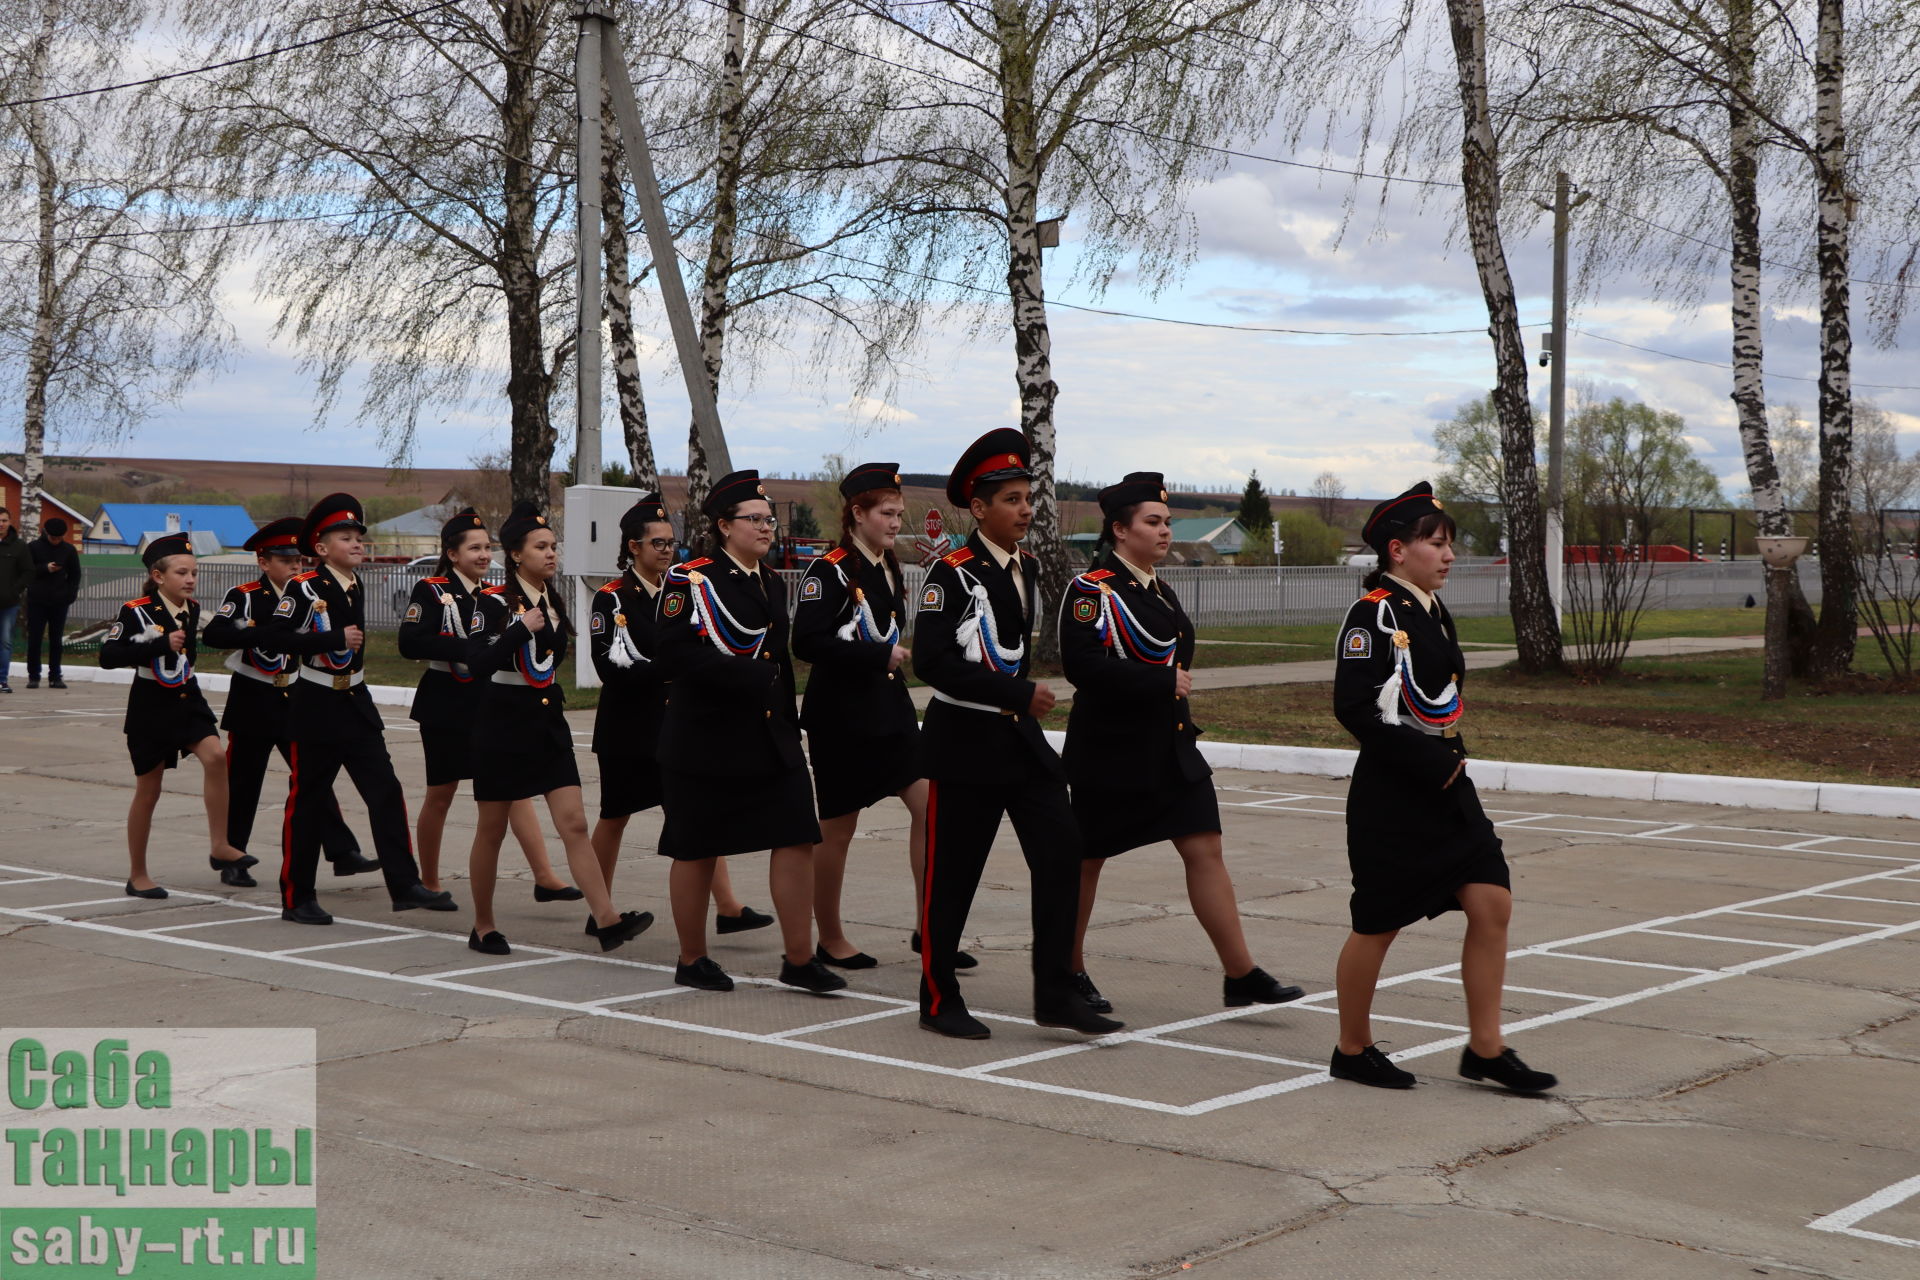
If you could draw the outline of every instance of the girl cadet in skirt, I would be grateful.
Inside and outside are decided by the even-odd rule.
[[[1226,1007],[1286,1003],[1304,995],[1301,987],[1282,984],[1254,964],[1247,947],[1231,879],[1223,859],[1220,816],[1209,767],[1201,757],[1189,702],[1194,629],[1172,588],[1154,572],[1172,544],[1170,516],[1162,474],[1135,472],[1098,494],[1104,528],[1091,569],[1073,579],[1063,599],[1059,627],[1065,676],[1075,689],[1063,754],[1084,849],[1073,961],[1076,987],[1098,1013],[1112,1010],[1085,970],[1084,943],[1100,875],[1107,857],[1161,841],[1172,841],[1183,862],[1190,902],[1224,967],[1223,999]]]
[[[468,628],[467,664],[473,675],[488,680],[471,735],[478,820],[470,857],[475,923],[467,945],[486,954],[510,954],[508,942],[495,926],[492,908],[499,851],[513,803],[544,795],[574,877],[594,915],[587,931],[607,952],[645,931],[654,918],[647,912],[620,912],[613,906],[589,841],[580,783],[559,678],[572,628],[562,609],[554,580],[558,569],[557,537],[531,503],[521,502],[501,525],[500,540],[506,559],[507,581],[479,592]]]
[[[429,664],[418,683],[409,718],[419,724],[428,787],[417,822],[417,852],[423,882],[430,890],[440,888],[439,861],[445,822],[461,780],[474,777],[470,748],[473,720],[483,693],[465,664],[469,622],[474,614],[474,596],[481,590],[492,559],[492,541],[483,522],[470,506],[449,517],[441,531],[442,552],[434,573],[415,584],[399,628],[397,645],[402,656]],[[535,902],[576,901],[584,895],[554,874],[532,800],[514,803],[508,822],[535,876]]]
[[[1367,593],[1350,608],[1339,635],[1334,687],[1334,714],[1360,744],[1347,802],[1348,855],[1353,876],[1352,931],[1338,959],[1337,984],[1340,1040],[1329,1068],[1334,1077],[1383,1088],[1411,1088],[1416,1078],[1389,1061],[1372,1040],[1369,1011],[1384,957],[1401,927],[1459,908],[1468,918],[1460,968],[1470,1025],[1458,1072],[1469,1080],[1490,1080],[1522,1093],[1553,1088],[1555,1076],[1528,1068],[1502,1039],[1501,1008],[1511,903],[1510,878],[1502,846],[1465,771],[1467,755],[1459,730],[1464,662],[1451,616],[1434,594],[1444,585],[1453,558],[1454,524],[1424,482],[1372,509],[1362,537],[1379,554],[1379,567],[1366,578]]]
[[[197,565],[186,535],[174,534],[154,539],[141,555],[148,572],[149,593],[123,604],[102,645],[100,665],[105,668],[132,667],[135,677],[130,687],[124,729],[136,780],[127,826],[130,873],[123,892],[129,896],[150,899],[168,898],[168,892],[153,881],[146,865],[146,845],[166,772],[185,756],[197,757],[203,769],[202,793],[211,843],[210,864],[227,886],[251,887],[257,883],[247,870],[259,861],[231,845],[226,838],[228,787],[218,728],[194,674],[199,609],[191,594],[197,584]]]
[[[802,581],[793,622],[793,654],[812,664],[800,721],[806,732],[823,838],[814,851],[814,916],[819,928],[818,962],[846,969],[866,969],[880,963],[847,940],[840,909],[847,854],[862,810],[889,796],[899,796],[910,814],[909,853],[917,904],[924,888],[927,786],[920,766],[917,719],[902,667],[911,655],[903,645],[907,609],[904,581],[893,548],[905,510],[896,463],[868,463],[854,468],[839,485],[844,500],[839,545],[811,562]]]
[[[818,993],[842,989],[846,981],[815,961],[812,940],[812,848],[820,838],[795,710],[795,680],[788,648],[788,617],[782,580],[760,563],[771,547],[775,523],[756,471],[741,471],[716,481],[701,510],[710,518],[710,554],[668,569],[659,602],[658,663],[672,684],[659,746],[666,813],[659,853],[674,859],[669,886],[679,945],[675,982],[705,990],[730,991],[734,982],[706,953],[705,912],[717,856],[772,850],[768,880],[785,947],[780,982]]]

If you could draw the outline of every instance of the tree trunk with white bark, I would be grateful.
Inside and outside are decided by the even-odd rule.
[[[1816,101],[1814,170],[1817,194],[1817,257],[1820,298],[1820,335],[1819,408],[1820,412],[1819,533],[1822,576],[1822,611],[1813,644],[1812,670],[1824,678],[1844,674],[1853,660],[1857,634],[1857,570],[1852,521],[1852,436],[1850,292],[1850,196],[1847,183],[1845,115],[1844,0],[1819,0],[1817,45],[1814,70]]]
[[[610,103],[603,103],[602,199],[605,272],[605,304],[617,402],[633,485],[644,493],[660,491],[658,468],[651,441],[632,313],[633,284],[623,188],[620,177],[626,161],[612,119]]]

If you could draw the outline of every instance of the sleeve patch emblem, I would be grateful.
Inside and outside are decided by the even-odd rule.
[[[802,586],[800,598],[803,601],[821,598],[822,588],[821,580],[815,576],[808,576]]]
[[[1352,627],[1345,633],[1341,646],[1341,657],[1346,658],[1354,658],[1363,659],[1370,658],[1372,650],[1372,635],[1365,627]]]
[[[944,605],[944,588],[938,584],[927,586],[923,592],[920,603],[920,610],[927,612],[936,612],[942,610]]]
[[[683,593],[675,592],[666,596],[661,606],[664,616],[671,618],[678,617],[684,610],[688,599]]]
[[[109,630],[107,637],[108,641],[117,640],[124,633],[124,627],[121,622],[116,621]]]
[[[235,603],[230,600],[223,602],[218,612],[220,616],[227,617],[233,616],[235,609]]]
[[[591,630],[593,634],[602,634],[606,629],[606,615],[596,610],[591,616]]]
[[[469,631],[476,633],[482,630],[484,625],[484,617],[482,611],[476,608],[469,624]]]
[[[289,595],[282,598],[275,609],[275,616],[281,618],[287,618],[293,615],[296,603],[293,596]]]
[[[417,601],[409,604],[403,620],[408,623],[418,622],[422,615],[422,607]]]
[[[1075,602],[1073,608],[1073,615],[1076,621],[1083,623],[1088,623],[1094,621],[1098,613],[1098,605],[1094,600],[1083,598]]]

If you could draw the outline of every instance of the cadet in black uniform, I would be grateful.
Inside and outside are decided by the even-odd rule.
[[[303,522],[299,517],[283,517],[260,527],[242,546],[255,554],[261,578],[231,587],[201,636],[207,646],[230,650],[223,664],[232,675],[220,725],[228,734],[226,754],[229,795],[227,839],[235,848],[248,849],[269,760],[276,749],[284,761],[291,760],[287,724],[296,663],[285,653],[257,647],[281,597],[299,568],[301,554],[296,541]],[[378,870],[379,862],[364,856],[330,789],[321,840],[324,854],[338,876]]]
[[[1468,918],[1460,968],[1471,1032],[1458,1069],[1467,1079],[1489,1079],[1523,1093],[1553,1088],[1555,1076],[1528,1068],[1502,1040],[1501,1007],[1511,903],[1510,878],[1502,846],[1466,772],[1467,751],[1459,734],[1464,663],[1453,621],[1437,597],[1453,560],[1454,523],[1425,482],[1373,508],[1362,535],[1379,556],[1379,567],[1366,578],[1367,593],[1350,608],[1340,633],[1334,685],[1334,714],[1360,744],[1347,802],[1348,850],[1354,885],[1351,903],[1352,931],[1339,957],[1337,975],[1340,1039],[1329,1068],[1332,1076],[1384,1088],[1411,1088],[1416,1077],[1391,1063],[1373,1043],[1368,1016],[1386,951],[1403,926],[1459,908]]]
[[[491,565],[492,541],[484,524],[470,506],[448,518],[441,531],[442,553],[435,572],[415,584],[397,633],[400,655],[429,664],[418,683],[409,718],[419,724],[428,787],[417,822],[417,849],[423,883],[437,891],[440,887],[440,852],[445,822],[461,780],[473,777],[470,749],[473,719],[483,691],[465,665],[469,622],[475,611],[474,599]],[[584,895],[556,875],[549,861],[537,814],[530,800],[516,803],[510,811],[510,826],[535,876],[535,902],[577,901]]]
[[[674,859],[669,886],[680,951],[675,982],[707,990],[731,990],[733,981],[706,953],[705,912],[717,856],[771,850],[769,885],[785,946],[780,981],[818,994],[840,989],[847,983],[813,959],[811,851],[820,834],[801,745],[788,636],[788,615],[782,580],[760,563],[772,545],[775,522],[757,471],[740,471],[716,481],[702,510],[710,518],[710,554],[668,569],[659,602],[657,661],[671,686],[660,742],[665,814],[659,853]]]
[[[124,891],[129,896],[162,900],[169,895],[151,879],[146,863],[146,847],[165,772],[185,756],[196,756],[203,768],[203,795],[211,842],[210,863],[225,884],[251,888],[256,882],[246,870],[259,861],[236,848],[226,839],[228,790],[216,723],[193,673],[199,609],[191,594],[197,584],[197,566],[185,534],[157,537],[143,552],[151,593],[125,603],[103,642],[100,661],[103,668],[133,667],[135,678],[130,687],[124,727],[136,779],[127,825],[130,872]]]
[[[385,745],[382,719],[364,683],[364,587],[354,572],[365,557],[363,509],[353,496],[339,492],[322,499],[304,520],[299,538],[301,552],[322,561],[319,568],[295,576],[275,609],[262,644],[299,657],[289,719],[292,776],[283,829],[282,919],[303,924],[328,925],[334,918],[318,905],[315,883],[320,844],[335,779],[343,767],[367,806],[375,847],[393,909],[456,910],[450,894],[425,888],[413,857],[404,796]]]
[[[1083,947],[1100,875],[1107,857],[1161,841],[1172,841],[1185,866],[1189,900],[1224,967],[1223,999],[1226,1007],[1286,1003],[1305,995],[1299,986],[1283,985],[1252,962],[1223,854],[1220,816],[1209,767],[1201,756],[1189,700],[1195,631],[1171,586],[1154,572],[1171,547],[1171,523],[1162,474],[1139,472],[1099,493],[1103,528],[1092,568],[1074,579],[1062,600],[1059,628],[1065,677],[1075,687],[1063,757],[1084,846],[1074,960],[1077,988],[1095,1010],[1106,1013],[1111,1007],[1086,973]]]
[[[814,915],[820,932],[816,960],[840,968],[865,969],[880,963],[847,940],[840,910],[847,854],[862,809],[896,795],[910,812],[909,853],[917,904],[923,895],[927,789],[920,763],[918,722],[902,666],[911,655],[903,645],[908,614],[904,582],[893,548],[905,510],[897,463],[872,463],[853,468],[839,486],[844,500],[839,545],[808,564],[793,619],[793,654],[812,664],[802,709],[823,837],[814,852]]]
[[[479,810],[470,863],[475,919],[468,946],[488,954],[509,954],[508,942],[495,928],[492,909],[499,851],[513,803],[544,795],[573,874],[594,916],[586,928],[604,951],[614,949],[646,929],[654,919],[649,912],[619,912],[612,903],[590,843],[560,674],[573,630],[554,587],[558,569],[557,536],[531,503],[521,502],[501,525],[500,538],[506,561],[506,584],[481,590],[468,629],[467,665],[474,676],[487,680],[472,732],[474,796]]]
[[[1078,901],[1081,848],[1059,757],[1043,736],[1040,720],[1054,707],[1054,695],[1044,683],[1028,680],[1030,638],[1037,605],[1039,562],[1017,547],[1031,521],[1029,450],[1020,432],[1001,428],[978,439],[962,456],[946,483],[953,504],[969,508],[978,527],[965,546],[934,563],[923,585],[912,643],[913,671],[935,690],[920,740],[931,787],[922,923],[921,1026],[947,1036],[983,1040],[991,1033],[965,1009],[954,975],[957,947],[1001,816],[1011,817],[1030,873],[1035,1022],[1101,1035],[1124,1025],[1097,1013],[1076,990],[1070,963]]]

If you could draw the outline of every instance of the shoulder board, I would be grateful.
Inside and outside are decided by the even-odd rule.
[[[142,607],[152,603],[152,596],[144,596],[131,600],[127,601],[123,607]]]
[[[261,588],[262,584],[258,581],[252,581],[239,584],[236,589],[244,593],[249,593],[257,591]]]
[[[617,593],[621,586],[621,581],[617,579],[604,584],[597,590],[601,593]]]
[[[446,584],[451,580],[447,578],[439,576],[428,576],[420,580],[423,582],[433,584]]]
[[[1362,602],[1374,603],[1387,598],[1392,594],[1391,589],[1381,588],[1373,591],[1361,598]]]
[[[318,569],[314,570],[307,570],[297,575],[290,581],[306,581],[314,579],[318,577]]]
[[[836,564],[846,556],[846,548],[837,546],[820,556],[820,560],[828,564]]]
[[[1102,568],[1080,575],[1085,580],[1092,583],[1097,583],[1114,576],[1113,571]]]
[[[483,588],[481,594],[492,596],[496,596],[504,594],[506,590],[505,585],[490,585]]]
[[[954,567],[958,567],[973,559],[973,553],[970,548],[963,547],[942,557],[942,562]]]
[[[1019,551],[1022,558],[1032,560],[1037,560],[1037,556],[1024,548],[1020,548]]]

